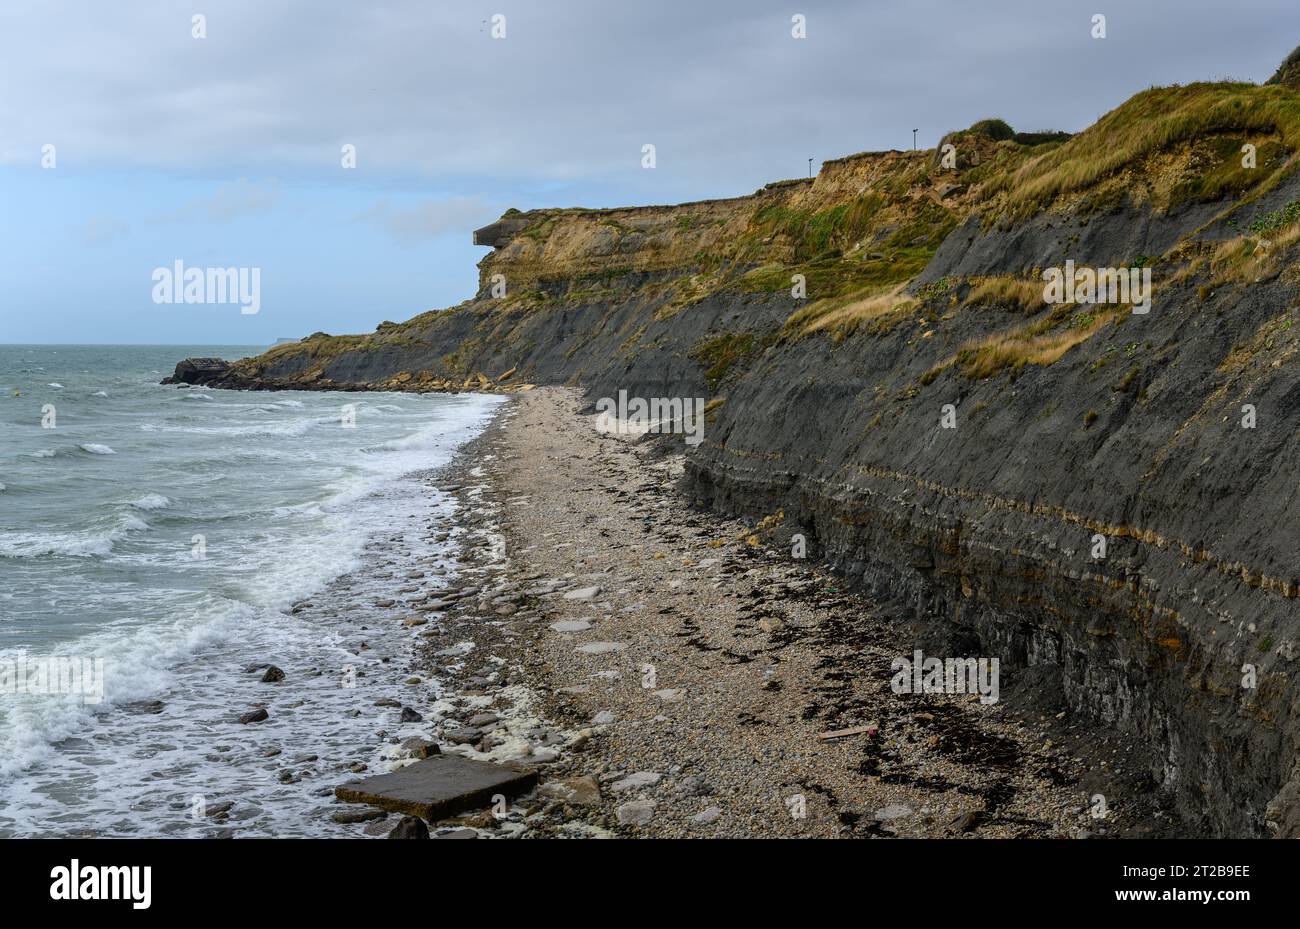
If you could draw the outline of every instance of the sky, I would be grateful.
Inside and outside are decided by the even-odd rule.
[[[472,245],[471,232],[511,208],[651,204],[747,194],[773,180],[807,175],[808,165],[860,151],[911,148],[914,128],[921,148],[984,117],[1000,117],[1022,130],[1080,129],[1146,87],[1202,80],[1266,80],[1300,39],[1298,0],[819,0],[655,0],[377,0],[330,4],[300,0],[4,0],[0,7],[0,343],[262,344],[317,332],[359,332],[472,297],[484,248]],[[258,269],[260,300],[256,314],[230,303],[158,303],[157,269],[170,269],[181,266]],[[655,145],[655,168],[642,167],[646,144]],[[1106,16],[1104,39],[1093,36],[1097,13]],[[355,167],[344,167],[346,145],[355,153]]]

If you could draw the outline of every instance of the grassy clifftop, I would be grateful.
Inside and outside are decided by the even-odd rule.
[[[815,279],[810,298],[832,296],[858,284],[897,284],[961,221],[976,211],[991,222],[1014,223],[1039,213],[1105,211],[1128,203],[1166,212],[1190,203],[1261,194],[1274,188],[1295,166],[1293,156],[1300,148],[1300,94],[1285,84],[1202,83],[1143,91],[1079,134],[1016,134],[998,120],[986,120],[942,140],[953,147],[953,167],[946,166],[942,151],[865,153],[827,162],[815,179],[775,183],[747,197],[674,206],[595,210],[541,210],[519,215],[526,225],[482,262],[483,282],[498,273],[524,291],[565,281],[602,281],[630,273],[670,271],[710,275],[720,287],[786,289],[790,274],[804,272]],[[1245,144],[1255,146],[1254,167],[1242,165]]]
[[[1165,211],[1192,200],[1214,200],[1226,196],[1271,189],[1293,165],[1291,159],[1300,146],[1300,96],[1289,86],[1224,82],[1153,89],[1140,93],[1058,148],[989,181],[987,207],[994,206],[1015,220],[1081,198],[1083,206],[1112,204],[1124,191]],[[1256,166],[1242,165],[1243,145],[1256,146]]]

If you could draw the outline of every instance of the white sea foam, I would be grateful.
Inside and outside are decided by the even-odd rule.
[[[228,629],[237,616],[250,613],[246,605],[216,602],[198,622],[180,622],[134,629],[111,628],[87,637],[66,650],[68,657],[104,659],[104,698],[99,706],[87,706],[73,694],[61,699],[47,695],[8,700],[2,709],[6,711],[5,726],[0,729],[0,776],[12,776],[52,756],[55,743],[101,725],[92,714],[102,713],[117,704],[150,698],[176,682],[170,668],[181,659],[229,634]],[[106,772],[106,782],[114,778]],[[44,770],[47,781],[51,770]],[[0,657],[10,656],[7,650]]]
[[[148,493],[130,502],[130,505],[138,509],[145,510],[155,510],[165,508],[171,505],[171,500],[164,495],[156,493]]]
[[[148,523],[138,517],[129,514],[125,514],[121,517],[120,524],[123,529],[129,531],[144,531],[150,528]]]
[[[0,557],[13,558],[29,558],[46,556],[103,557],[109,555],[113,548],[115,533],[49,533],[11,532],[0,536]]]
[[[18,455],[23,490],[51,494],[38,514],[0,531],[0,557],[27,559],[9,566],[31,581],[4,601],[20,633],[54,616],[68,632],[46,653],[105,658],[106,699],[97,709],[54,699],[0,701],[0,835],[50,834],[66,822],[104,834],[200,834],[211,825],[174,814],[173,801],[221,785],[223,794],[244,797],[258,814],[239,828],[257,835],[342,834],[342,828],[311,812],[317,779],[289,788],[267,777],[267,761],[248,739],[270,739],[291,753],[315,753],[344,768],[375,733],[375,711],[351,718],[358,696],[339,687],[335,672],[358,661],[355,616],[284,617],[280,609],[307,596],[319,597],[332,579],[359,566],[369,540],[411,531],[403,550],[428,545],[429,510],[443,505],[409,474],[444,464],[459,444],[477,432],[496,399],[403,396],[402,405],[311,393],[275,402],[262,414],[234,402],[170,405],[159,387],[141,380],[114,390],[113,404],[133,411],[111,435],[120,454],[113,467],[54,469]],[[246,729],[233,721],[248,704],[250,679],[237,669],[262,660],[281,664],[305,704],[292,710],[273,702],[268,723]],[[407,636],[374,627],[366,634],[367,685],[401,697]],[[133,700],[162,700],[164,712],[140,718],[121,707]],[[339,407],[358,403],[357,429],[341,428]],[[34,453],[44,458],[92,451],[70,444]],[[357,582],[391,597],[389,583],[359,574]],[[206,559],[192,558],[191,537],[206,535]],[[213,396],[188,389],[176,395],[212,401]]]
[[[303,435],[314,429],[325,428],[342,428],[342,413],[333,413],[327,416],[316,416],[300,419],[282,421],[216,426],[159,426],[147,430],[199,435],[241,437],[264,436],[282,436],[287,437]],[[273,412],[269,408],[262,412]]]

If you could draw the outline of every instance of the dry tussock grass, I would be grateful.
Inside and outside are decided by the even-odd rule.
[[[1046,305],[1043,297],[1044,284],[1040,281],[1014,277],[1009,275],[982,277],[975,281],[966,299],[966,305],[987,304],[1004,304],[1014,306],[1026,312],[1034,312]]]
[[[1061,195],[1085,189],[1101,180],[1162,150],[1212,134],[1229,132],[1277,134],[1289,151],[1300,149],[1300,96],[1287,87],[1221,82],[1151,89],[1140,93],[1058,148],[1024,164],[1016,172],[996,178],[990,183],[990,192],[1005,191],[1008,214],[1019,217],[1038,211]]]
[[[838,340],[845,338],[865,327],[869,331],[877,333],[887,332],[919,305],[917,300],[902,295],[903,285],[899,285],[885,292],[860,293],[851,297],[818,301],[794,313],[786,323],[786,333],[798,337],[803,337],[826,331]]]

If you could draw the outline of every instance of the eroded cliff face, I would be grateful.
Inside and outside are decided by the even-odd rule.
[[[1158,291],[1149,316],[1117,315],[1050,364],[1007,365],[985,377],[948,360],[996,333],[1025,327],[1018,308],[969,305],[964,283],[926,321],[816,352],[811,346],[768,351],[732,389],[689,466],[691,493],[703,504],[757,515],[777,512],[848,575],[862,580],[930,635],[930,653],[998,655],[1007,667],[1051,666],[1073,707],[1099,721],[1141,733],[1157,745],[1165,761],[1153,774],[1193,823],[1216,835],[1266,835],[1269,819],[1293,835],[1296,807],[1270,803],[1293,775],[1296,741],[1297,594],[1300,590],[1296,454],[1300,425],[1295,267],[1283,263],[1246,284],[1212,286],[1196,275]],[[1270,419],[1243,429],[1247,404]],[[1060,229],[1046,229],[1036,247],[1049,251]],[[1076,333],[1092,326],[1075,307]],[[1102,263],[1113,255],[1080,255],[1075,260]],[[1093,558],[1098,537],[1106,540],[1105,558]],[[954,428],[943,428],[945,405],[951,405]]]
[[[815,180],[775,183],[747,197],[662,207],[510,213],[479,236],[495,249],[480,264],[480,291],[471,301],[363,336],[318,336],[235,364],[212,380],[222,386],[366,389],[522,389],[532,384],[574,384],[596,397],[704,397],[710,406],[702,445],[689,450],[684,491],[701,504],[753,517],[780,540],[799,532],[818,556],[875,591],[935,654],[999,656],[1005,670],[1055,680],[1077,714],[1148,738],[1160,758],[1151,773],[1192,829],[1218,835],[1300,835],[1300,630],[1300,309],[1300,173],[1300,93],[1285,83],[1196,85],[1144,92],[1072,139],[1031,145],[984,131],[952,134],[935,152],[865,154],[827,163]],[[1073,265],[1151,275],[1150,313],[1111,303],[1045,302],[1042,271]]]
[[[896,287],[915,277],[967,211],[948,172],[933,172],[930,153],[867,153],[827,163],[816,179],[775,183],[747,197],[660,207],[512,212],[476,235],[495,247],[480,263],[480,289],[474,298],[448,310],[427,312],[401,324],[383,323],[375,333],[356,336],[316,335],[234,364],[223,382],[225,386],[288,388],[392,389],[515,388],[531,383],[590,383],[629,375],[642,388],[707,389],[703,367],[690,357],[705,334],[773,333],[790,316],[793,275],[802,274],[810,297],[833,297],[875,287]]]

